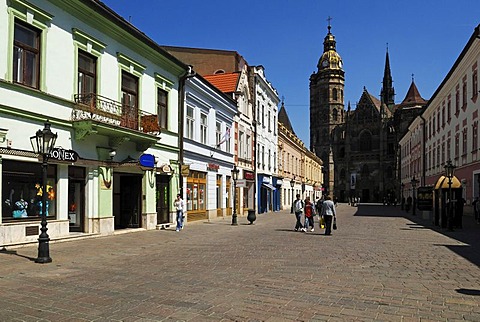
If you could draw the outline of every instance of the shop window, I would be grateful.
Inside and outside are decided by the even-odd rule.
[[[206,177],[205,173],[196,171],[191,171],[190,175],[187,179],[187,189],[186,193],[187,197],[187,211],[196,211],[205,210],[206,204]]]
[[[2,165],[2,219],[4,222],[39,218],[42,214],[42,197],[43,193],[42,184],[42,169],[41,164],[7,160],[3,160]],[[49,165],[47,173],[47,181],[46,185],[47,189],[47,209],[46,213],[48,217],[56,217],[56,165]]]

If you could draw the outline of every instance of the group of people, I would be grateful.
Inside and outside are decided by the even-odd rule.
[[[309,197],[307,196],[305,200],[300,199],[300,194],[296,194],[296,199],[292,205],[296,218],[296,224],[294,230],[299,231],[307,232],[309,228],[312,233],[314,230],[314,218],[317,213],[320,219],[319,222],[324,221],[325,229],[325,235],[331,235],[332,231],[332,225],[336,219],[335,205],[330,196],[325,196],[325,200],[319,199],[314,206]],[[302,219],[304,220],[302,225]]]

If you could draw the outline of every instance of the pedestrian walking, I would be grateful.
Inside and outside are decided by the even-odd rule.
[[[332,201],[330,196],[327,196],[325,201],[323,202],[322,211],[322,215],[325,221],[325,235],[331,235],[332,225],[333,220],[336,216],[335,206],[333,201]]]
[[[294,229],[295,231],[302,230],[303,232],[304,228],[301,222],[302,217],[304,209],[304,201],[300,199],[300,194],[297,194],[296,196],[296,200],[294,201],[293,208],[296,218],[296,224]]]
[[[177,218],[176,217],[177,223],[176,228],[176,232],[178,232],[183,229],[184,225],[185,209],[185,203],[182,198],[180,194],[177,194],[177,198],[175,199],[174,206],[176,210],[176,214]]]
[[[308,196],[307,196],[304,203],[304,211],[305,215],[304,228],[305,233],[308,229],[310,226],[310,231],[313,232],[314,230],[314,224],[315,208],[314,204],[310,201],[310,197]]]

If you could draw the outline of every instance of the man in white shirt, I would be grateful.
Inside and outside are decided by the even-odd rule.
[[[294,201],[293,208],[296,218],[296,224],[294,230],[296,231],[300,230],[299,229],[303,231],[304,229],[303,224],[302,226],[301,220],[303,213],[304,208],[304,204],[303,200],[300,199],[300,194],[297,194],[296,196],[296,200]]]

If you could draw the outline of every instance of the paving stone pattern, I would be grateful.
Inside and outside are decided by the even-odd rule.
[[[373,205],[350,206],[341,203],[338,207],[338,228],[331,237],[323,235],[316,220],[315,232],[294,232],[295,217],[287,211],[258,215],[254,225],[248,225],[245,217],[239,217],[239,226],[230,226],[230,218],[188,224],[182,232],[173,229],[127,233],[103,237],[51,243],[49,252],[54,261],[49,264],[33,263],[37,253],[37,244],[0,251],[0,321],[373,321],[480,321],[480,226],[466,217],[463,229],[449,232],[432,226],[429,221],[407,214],[396,207]]]

